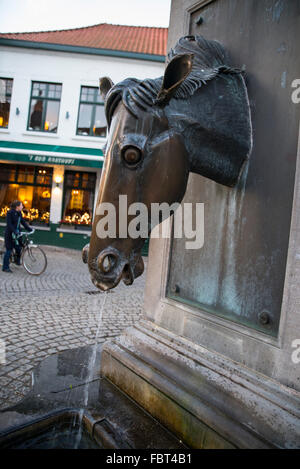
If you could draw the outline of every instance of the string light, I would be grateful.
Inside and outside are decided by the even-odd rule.
[[[8,212],[10,208],[8,206],[4,206],[3,208],[2,206],[0,213],[0,217],[6,217],[7,213]]]
[[[45,198],[50,198],[51,196],[51,194],[49,190],[46,190],[42,192],[42,197]]]
[[[38,209],[34,208],[30,208],[32,209],[26,210],[27,213],[22,212],[22,216],[27,220],[29,221],[40,220],[46,223],[49,223],[50,217],[50,213],[51,212],[47,211],[43,213],[40,213]],[[5,206],[0,209],[0,217],[6,217],[7,213],[10,209],[10,207],[9,206]]]
[[[90,214],[85,211],[83,215],[76,213],[71,216],[69,215],[64,218],[61,223],[70,224],[91,225],[92,221]],[[43,212],[45,213],[40,214],[39,210],[35,208],[31,208],[26,213],[22,212],[22,216],[27,220],[31,221],[38,220],[38,219],[48,224],[50,220],[50,211]],[[0,209],[0,217],[6,217],[7,213],[10,209],[10,206],[5,206]]]
[[[87,212],[86,212],[82,215],[81,215],[78,213],[76,213],[71,216],[69,215],[64,218],[61,222],[61,223],[68,224],[72,224],[89,225],[93,222],[92,221],[90,214]]]
[[[45,222],[45,223],[49,223],[50,216],[50,212],[46,212],[41,216],[41,220]]]

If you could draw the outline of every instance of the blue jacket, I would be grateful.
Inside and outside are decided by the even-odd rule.
[[[31,231],[31,228],[23,218],[22,213],[14,209],[12,209],[7,212],[7,216],[6,221],[7,223],[5,233],[5,243],[6,249],[12,249],[14,244],[12,234],[13,233],[17,235],[20,231],[20,225],[24,225],[23,226],[27,231]]]

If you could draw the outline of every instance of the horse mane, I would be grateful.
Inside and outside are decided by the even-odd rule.
[[[174,48],[170,50],[167,59],[167,64],[177,55],[182,55],[191,52],[194,56],[192,70],[188,76],[179,87],[174,94],[173,98],[178,99],[184,99],[192,95],[201,87],[220,74],[234,74],[241,73],[240,70],[232,67],[227,64],[228,60],[224,49],[221,44],[216,41],[211,40],[207,40],[202,36],[185,36],[180,39]],[[140,80],[133,78],[128,78],[112,87],[107,95],[105,103],[105,112],[107,121],[109,127],[116,107],[121,99],[127,110],[137,118],[138,116],[138,108],[148,112],[156,103],[156,98],[163,81],[163,76],[155,79],[150,79]]]

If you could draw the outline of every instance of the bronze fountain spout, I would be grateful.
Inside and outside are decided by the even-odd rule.
[[[94,284],[104,291],[114,287],[122,280],[129,286],[144,270],[141,252],[145,239],[153,228],[150,221],[147,235],[139,238],[122,237],[118,225],[114,239],[97,236],[97,225],[104,215],[97,210],[101,204],[113,203],[118,221],[120,214],[118,199],[119,194],[126,194],[128,205],[141,201],[150,210],[151,204],[181,202],[186,190],[189,172],[200,174],[220,184],[232,187],[237,183],[243,165],[251,153],[252,143],[252,132],[250,110],[246,86],[241,71],[230,66],[224,48],[217,41],[210,41],[201,36],[187,36],[181,38],[168,55],[168,62],[163,78],[140,80],[129,78],[115,85],[106,77],[100,79],[100,91],[105,99],[105,110],[109,131],[106,149],[104,169],[102,173],[90,245],[84,252]]]

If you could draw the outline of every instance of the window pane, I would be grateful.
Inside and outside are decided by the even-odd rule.
[[[89,101],[94,102],[95,102],[95,91],[97,91],[97,88],[89,88],[88,94],[89,98]]]
[[[98,95],[100,99],[99,102],[103,103],[103,101],[100,95],[99,90],[97,87],[81,87],[81,96],[80,100],[81,102],[86,101],[93,103],[97,102],[98,100]]]
[[[16,184],[14,184],[0,183],[0,218],[4,221],[3,219],[5,219],[7,212],[10,209],[10,205],[14,200],[18,200],[18,189],[20,186]]]
[[[92,221],[93,200],[94,196],[92,191],[73,189],[70,188],[65,191],[65,195],[64,206],[65,206],[62,223],[80,225],[91,225]]]
[[[53,84],[49,84],[48,95],[49,99],[50,98],[60,99],[61,95],[61,90],[62,86],[60,85]]]
[[[0,218],[4,219],[10,207],[11,202],[14,200],[21,200],[24,206],[23,213],[24,218],[34,224],[36,222],[44,224],[49,224],[50,203],[51,197],[51,188],[47,188],[15,184],[0,184]]]
[[[78,186],[79,188],[80,183],[80,179],[81,173],[74,173],[73,178],[73,187],[77,188]]]
[[[87,97],[87,101],[92,102],[94,102],[94,90],[92,88],[88,88]]]
[[[95,173],[90,173],[67,171],[65,174],[65,186],[63,223],[87,226],[91,225],[93,213],[94,191],[95,187],[96,175]],[[67,187],[67,185],[71,183],[74,185]]]
[[[9,97],[5,103],[0,103],[0,128],[8,128],[10,109],[10,99]]]
[[[81,89],[81,98],[83,94],[87,94],[88,92],[88,87],[86,87],[82,86]]]
[[[82,173],[82,188],[84,188],[94,190],[96,179],[96,177],[95,173]]]
[[[51,186],[52,184],[52,179],[53,169],[51,168],[47,168],[43,167],[41,168],[36,168],[36,183],[38,184],[42,184]]]
[[[81,172],[67,171],[65,173],[65,186],[69,188],[79,187],[80,183]]]
[[[30,108],[30,114],[28,126],[28,130],[32,130],[57,133],[59,110],[62,85],[57,84],[33,82],[32,91],[32,96]],[[39,96],[39,99],[35,98]]]
[[[82,187],[85,188],[88,186],[88,173],[83,173],[82,176]]]
[[[13,79],[7,79],[5,80],[6,82],[6,95],[7,95],[11,96],[12,92]]]
[[[38,100],[34,99],[31,101],[30,116],[29,129],[32,130],[42,130],[42,119],[44,103],[42,100]]]
[[[93,106],[88,104],[81,104],[79,110],[79,116],[78,123],[77,134],[82,135],[89,135],[91,124],[91,118]]]
[[[55,98],[55,87],[52,85],[50,85],[48,93],[48,97],[51,98]]]
[[[72,171],[71,173],[67,171],[65,173],[64,183],[65,181],[65,186],[68,187],[73,187],[74,175],[74,174]]]
[[[6,79],[0,78],[0,128],[7,128],[8,126],[10,110],[10,106],[13,80],[11,79]]]
[[[16,167],[12,166],[13,165],[0,164],[0,181],[7,182],[15,182],[16,176]]]
[[[47,108],[45,121],[44,126],[44,131],[53,132],[57,132],[58,120],[60,102],[56,101],[48,101],[47,104]]]
[[[52,175],[53,169],[48,167],[38,168],[32,166],[20,165],[16,166],[5,164],[0,164],[0,179],[4,182],[0,182],[0,218],[5,217],[12,201],[19,200],[23,201],[24,209],[23,214],[27,220],[42,223],[49,223],[49,217],[51,194]],[[39,187],[34,185],[34,175],[36,171],[37,177],[37,183],[39,174],[45,183],[49,183],[51,187]],[[17,176],[17,183],[9,183],[9,181],[15,181]],[[37,173],[40,169],[43,173]]]
[[[93,132],[94,136],[97,136],[106,137],[106,127],[107,125],[104,110],[104,106],[98,105],[96,108],[95,123],[94,121]]]
[[[46,83],[42,83],[34,82],[33,85],[32,92],[32,96],[37,97],[46,97]]]
[[[40,187],[34,187],[32,202],[31,207],[27,215],[28,219],[34,223],[36,222],[49,224],[50,211],[51,193],[51,187],[46,188]]]
[[[18,174],[17,178],[17,182],[28,183],[33,183],[34,181],[34,167],[32,166],[19,166]]]

